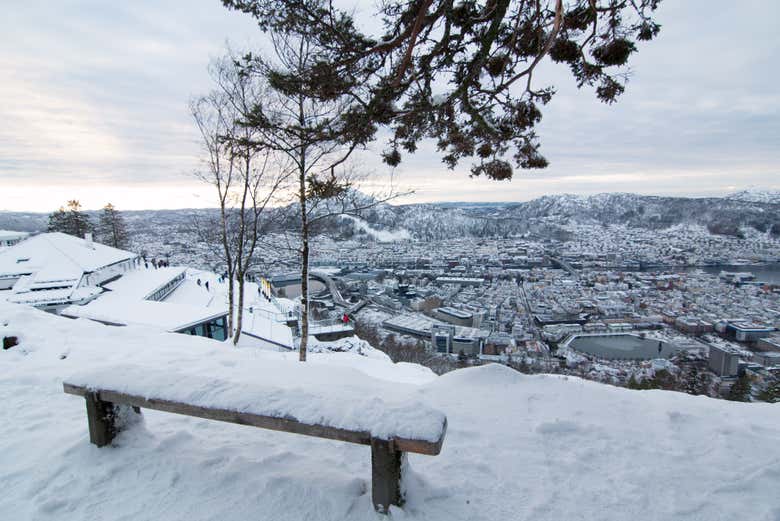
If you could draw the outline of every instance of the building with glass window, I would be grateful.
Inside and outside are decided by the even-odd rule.
[[[210,338],[222,341],[227,339],[227,315],[220,315],[208,321],[186,326],[183,328],[175,332]]]
[[[197,300],[193,294],[186,294],[181,298],[173,298],[186,281],[186,267],[146,268],[142,267],[127,273],[103,286],[104,292],[93,300],[83,305],[70,306],[61,313],[65,316],[75,318],[87,318],[104,324],[118,326],[140,326],[165,331],[206,337],[222,341],[227,338],[227,307],[223,305],[209,305],[212,301],[212,295],[203,287],[195,286],[201,299]],[[191,287],[196,285],[190,281]]]
[[[117,326],[136,326],[156,329],[162,332],[172,332],[206,337],[221,340],[226,340],[227,309],[185,305],[143,300],[132,302],[109,295],[105,295],[82,306],[74,305],[63,310],[62,315],[71,318],[85,318],[108,325]]]

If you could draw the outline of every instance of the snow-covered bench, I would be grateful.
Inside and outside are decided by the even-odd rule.
[[[99,447],[110,444],[124,424],[124,419],[145,408],[251,426],[371,446],[372,476],[372,499],[377,512],[387,512],[389,505],[402,505],[401,470],[407,452],[429,455],[439,455],[448,423],[444,414],[419,403],[389,403],[377,396],[357,396],[346,405],[342,395],[318,389],[314,394],[300,388],[286,388],[240,383],[129,366],[121,366],[73,376],[63,383],[64,392],[85,397],[90,441]]]

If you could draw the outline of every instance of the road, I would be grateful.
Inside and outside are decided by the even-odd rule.
[[[322,272],[317,272],[311,271],[310,277],[319,279],[324,282],[329,291],[330,292],[335,304],[344,307],[349,308],[351,304],[342,297],[333,278]]]

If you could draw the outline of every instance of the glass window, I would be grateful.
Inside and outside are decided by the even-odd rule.
[[[210,329],[210,337],[217,340],[224,341],[226,338],[226,325],[225,318],[223,317],[209,323]]]

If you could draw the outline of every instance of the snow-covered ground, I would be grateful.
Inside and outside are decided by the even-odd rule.
[[[0,302],[0,336],[19,335],[20,344],[0,353],[0,484],[0,518],[17,520],[36,519],[76,520],[97,519],[376,520],[370,499],[370,452],[367,447],[151,411],[144,412],[144,422],[119,435],[114,447],[99,449],[89,444],[84,400],[62,393],[62,381],[72,374],[121,363],[237,383],[297,387],[372,385],[374,392],[392,399],[406,398],[446,413],[450,425],[440,456],[409,455],[412,472],[407,476],[408,504],[390,514],[396,519],[443,520],[528,520],[725,519],[780,520],[780,405],[735,403],[662,391],[632,391],[573,378],[522,375],[497,364],[461,370],[438,377],[419,365],[393,364],[380,354],[312,353],[306,365],[295,361],[297,354],[241,348],[203,338],[61,318],[29,308]]]

